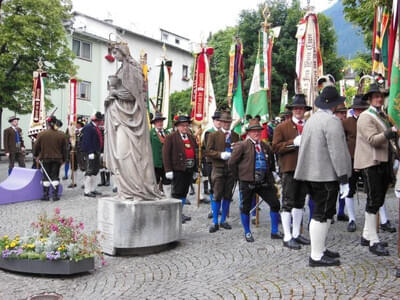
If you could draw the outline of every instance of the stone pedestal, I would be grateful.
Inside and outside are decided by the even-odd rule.
[[[155,201],[123,201],[112,198],[100,198],[98,204],[98,210],[97,227],[100,232],[103,252],[110,255],[117,255],[119,251],[128,254],[136,254],[151,253],[152,251],[160,251],[162,246],[167,245],[180,239],[182,227],[182,210],[181,201],[176,199],[163,199]]]

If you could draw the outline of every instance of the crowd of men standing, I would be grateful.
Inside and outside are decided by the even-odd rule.
[[[251,216],[256,209],[256,194],[270,206],[271,239],[283,239],[283,247],[295,250],[311,244],[309,263],[311,267],[340,265],[340,253],[326,248],[326,240],[330,226],[336,214],[336,204],[339,199],[339,211],[337,219],[348,221],[347,231],[356,232],[356,215],[353,198],[357,189],[357,182],[361,178],[367,195],[364,226],[360,240],[361,246],[368,246],[371,253],[380,256],[388,256],[387,242],[380,242],[377,231],[377,213],[380,212],[382,221],[381,228],[391,232],[396,231],[387,219],[384,204],[386,193],[390,185],[395,183],[394,172],[397,144],[397,129],[391,125],[383,109],[384,98],[388,93],[373,83],[365,95],[355,95],[350,114],[344,105],[345,98],[340,96],[333,84],[327,84],[316,99],[314,112],[306,121],[306,115],[312,108],[306,104],[305,95],[296,94],[292,103],[286,106],[285,120],[278,125],[272,134],[270,128],[262,125],[259,117],[249,119],[245,131],[239,134],[231,129],[232,121],[230,112],[215,112],[213,116],[213,126],[203,134],[192,133],[190,117],[182,115],[174,117],[174,128],[170,133],[163,127],[165,118],[157,112],[151,120],[153,127],[150,132],[156,178],[160,191],[164,190],[163,185],[171,183],[171,197],[182,200],[182,207],[188,202],[187,197],[190,187],[198,177],[199,145],[201,139],[204,155],[202,166],[204,179],[204,192],[210,195],[212,225],[208,228],[211,234],[221,229],[230,230],[233,226],[227,222],[235,188],[239,186],[239,203],[240,217],[246,242],[254,242],[250,226]],[[86,125],[79,119],[76,133],[77,141],[76,150],[73,155],[77,163],[71,166],[75,171],[78,167],[85,172],[84,196],[92,198],[102,194],[96,190],[96,179],[101,169],[101,185],[110,185],[110,175],[102,161],[104,142],[104,116],[97,111]],[[59,174],[61,165],[69,160],[68,147],[69,141],[61,130],[62,122],[51,116],[47,121],[48,128],[36,137],[33,147],[33,155],[43,170],[43,200],[49,200],[49,191],[53,188],[53,200],[59,200]],[[6,154],[9,159],[9,175],[16,162],[24,168],[24,144],[17,117],[13,117],[8,120],[11,126],[4,131],[4,145]],[[310,208],[309,239],[301,235],[306,201]],[[395,188],[396,196],[400,198],[400,180]],[[190,221],[190,217],[183,214],[182,223]],[[282,186],[280,199],[278,192],[278,183]],[[347,208],[349,217],[344,215],[344,204]],[[283,235],[277,228],[282,223]]]

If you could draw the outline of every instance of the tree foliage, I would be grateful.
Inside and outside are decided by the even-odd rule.
[[[191,111],[191,88],[185,90],[172,93],[171,94],[169,98],[171,107],[170,110],[172,116],[174,116],[178,114],[182,114],[189,115]]]
[[[344,11],[345,17],[348,21],[361,27],[361,30],[364,36],[364,41],[368,48],[372,48],[373,23],[374,19],[374,14],[376,5],[386,5],[391,10],[392,0],[342,0]]]
[[[72,6],[70,0],[9,0],[2,3],[0,25],[0,109],[5,108],[27,114],[31,109],[32,85],[32,72],[38,68],[37,62],[40,56],[44,64],[43,69],[48,72],[47,90],[62,88],[69,79],[76,71],[73,61],[74,56],[68,44],[64,25],[70,23]]]

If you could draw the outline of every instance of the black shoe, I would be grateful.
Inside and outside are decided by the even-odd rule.
[[[182,221],[183,219],[186,223],[186,221],[191,221],[191,217],[184,215],[182,215]]]
[[[297,250],[301,249],[301,248],[300,244],[297,243],[295,239],[292,238],[291,240],[287,241],[283,241],[283,246],[288,248],[291,249]]]
[[[321,259],[319,260],[313,260],[310,256],[309,261],[309,266],[312,267],[323,267],[336,266],[340,266],[340,260],[323,255]]]
[[[111,190],[115,193],[117,193],[118,190],[117,187],[115,187]]]
[[[201,203],[209,204],[210,202],[210,200],[206,197],[201,199],[200,200]]]
[[[369,246],[370,242],[369,244],[369,240],[366,239],[361,236],[361,243],[360,241],[361,246]],[[380,244],[384,247],[388,247],[388,243],[386,242],[381,242],[383,241],[379,242],[379,244]]]
[[[369,246],[369,251],[374,254],[378,256],[389,256],[389,251],[383,246],[379,243],[376,243],[371,246]]]
[[[252,233],[249,233],[245,234],[245,240],[248,242],[254,242],[254,237],[253,239]]]
[[[57,185],[53,191],[53,195],[52,199],[53,201],[57,201],[60,200],[58,193],[59,193],[59,185]]]
[[[331,258],[339,258],[340,256],[341,255],[337,252],[336,252],[326,249],[323,253],[323,255]]]
[[[331,222],[332,225],[333,223],[334,225],[335,221],[332,217]]]
[[[219,225],[217,224],[213,224],[215,225],[210,226],[209,231],[209,233],[213,233],[219,230]]]
[[[96,195],[102,195],[102,193],[97,191],[94,191],[90,192]]]
[[[349,217],[348,216],[344,214],[345,215],[337,215],[337,221],[349,221]]]
[[[296,238],[293,239],[299,244],[306,245],[310,245],[310,240],[306,238],[301,235],[300,235]]]
[[[271,239],[283,239],[283,234],[280,232],[276,233],[271,233]]]
[[[78,185],[76,184],[72,184],[72,183],[68,185],[68,188],[74,188]]]
[[[355,232],[356,230],[356,225],[354,221],[352,219],[352,221],[348,223],[347,227],[347,231],[350,232]]]
[[[232,229],[232,226],[226,222],[223,223],[222,224],[221,222],[220,227],[228,230]]]
[[[62,180],[67,180],[68,178],[68,176],[64,176],[63,175]]]
[[[185,201],[185,205],[191,205],[191,203],[187,198]]]
[[[384,224],[380,224],[380,229],[384,231],[392,233],[396,232],[396,228],[395,227],[391,225],[390,221],[389,220]]]
[[[95,194],[91,192],[89,193],[84,193],[84,196],[87,197],[96,198],[96,194]]]
[[[208,217],[209,219],[213,218],[213,213],[211,212],[208,213]]]

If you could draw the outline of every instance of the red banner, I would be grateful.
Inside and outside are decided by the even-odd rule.
[[[196,67],[194,79],[193,84],[192,96],[193,108],[193,118],[195,122],[202,122],[204,117],[204,103],[205,99],[206,69],[206,65],[205,60],[206,58],[205,49],[202,49],[202,52],[197,56],[196,61]]]
[[[75,124],[77,119],[76,112],[76,108],[77,100],[76,96],[77,88],[77,80],[74,78],[73,77],[70,81],[70,92],[69,111],[68,121],[68,125],[69,127],[71,123],[74,123]]]

